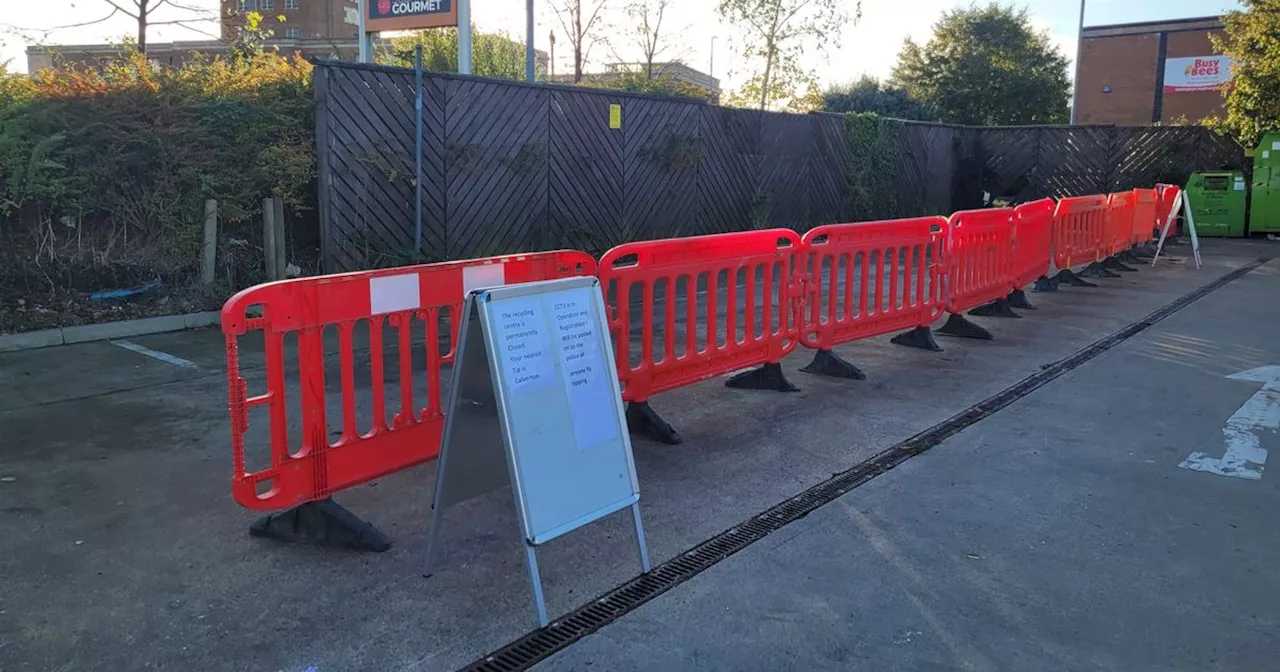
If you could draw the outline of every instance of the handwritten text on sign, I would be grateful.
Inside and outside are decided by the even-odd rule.
[[[582,450],[617,437],[617,427],[614,418],[617,403],[610,383],[608,365],[599,345],[600,339],[592,312],[595,288],[583,288],[548,297],[555,327],[555,337],[570,406],[575,439],[578,449]]]

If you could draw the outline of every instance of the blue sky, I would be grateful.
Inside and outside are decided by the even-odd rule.
[[[970,4],[969,0],[863,0],[863,21],[848,25],[840,37],[840,48],[828,48],[825,57],[811,50],[806,66],[815,72],[824,85],[851,80],[864,73],[884,77],[891,69],[903,39],[909,36],[921,42],[929,37],[931,26],[944,10]],[[0,60],[11,60],[16,70],[25,70],[24,42],[35,39],[50,43],[91,43],[117,39],[131,31],[130,19],[120,17],[107,23],[46,33],[3,31],[4,24],[29,29],[69,24],[103,16],[110,10],[102,0],[44,0],[40,2],[0,0],[6,7],[0,20]],[[706,70],[711,52],[711,37],[715,35],[715,75],[722,78],[730,89],[744,78],[744,68],[735,64],[736,36],[719,22],[714,10],[715,0],[678,0],[669,23],[677,33],[665,57],[683,59],[692,66]],[[1214,15],[1239,6],[1235,0],[1087,0],[1086,25],[1146,21]],[[1074,58],[1079,3],[1074,0],[1026,0],[1012,4],[1028,7],[1036,27],[1046,30],[1068,58]],[[514,35],[522,35],[524,0],[473,0],[473,18],[481,30],[502,30]],[[564,69],[564,34],[550,6],[554,0],[538,0],[536,46],[546,50],[548,33],[554,29],[560,36],[557,69]],[[589,53],[589,64],[597,66],[613,58],[614,53],[627,60],[638,57],[626,44],[624,22],[619,16],[613,33],[620,36],[614,49],[598,46]],[[170,26],[156,27],[149,37],[152,41],[209,39],[207,35]],[[192,3],[216,10],[218,0],[187,0]],[[202,24],[204,32],[217,33],[215,23]],[[165,12],[160,19],[189,17]],[[607,0],[620,6],[624,0]]]

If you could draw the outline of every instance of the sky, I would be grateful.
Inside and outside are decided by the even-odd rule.
[[[861,21],[847,24],[839,38],[839,47],[829,44],[825,54],[809,49],[804,66],[814,70],[823,86],[851,81],[864,74],[887,78],[905,37],[924,42],[943,11],[971,4],[969,0],[864,0]],[[34,40],[50,44],[85,44],[116,40],[134,31],[132,20],[121,15],[93,25],[44,32],[48,28],[90,21],[106,16],[112,10],[104,0],[0,0],[0,62],[9,61],[11,70],[26,71],[25,46]],[[722,88],[731,89],[748,77],[734,52],[739,41],[731,28],[721,23],[715,11],[716,0],[676,0],[664,24],[672,27],[671,47],[658,58],[679,58],[699,70],[713,69],[713,74],[722,79]],[[1238,8],[1237,0],[1087,0],[1085,26],[1206,16]],[[1073,0],[1013,0],[1011,4],[1027,7],[1037,28],[1047,31],[1051,39],[1070,60],[1075,58],[1079,4]],[[472,0],[472,19],[480,31],[503,31],[521,39],[524,31],[524,0]],[[535,0],[535,47],[546,51],[550,30],[557,32],[557,72],[568,71],[566,35],[551,7],[556,0]],[[627,44],[630,32],[623,16],[610,16],[616,25],[609,31],[617,45],[611,48],[598,45],[589,53],[588,71],[616,58],[638,60],[639,54]],[[153,27],[148,34],[149,41],[206,40],[218,33],[215,21],[193,24],[204,32],[171,25]],[[167,8],[160,10],[157,20],[187,19],[192,14]],[[209,8],[210,14],[216,16],[217,0],[185,0],[186,4]],[[622,6],[626,0],[605,0]]]

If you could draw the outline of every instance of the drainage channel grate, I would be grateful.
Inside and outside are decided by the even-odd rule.
[[[715,536],[552,622],[549,626],[534,631],[463,668],[471,672],[513,672],[525,670],[772,533],[962,431],[969,426],[1001,410],[1031,392],[1137,334],[1219,288],[1239,278],[1270,260],[1262,257],[1186,295],[1139,320],[952,417]]]

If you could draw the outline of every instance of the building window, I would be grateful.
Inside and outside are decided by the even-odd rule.
[[[270,10],[274,9],[274,0],[258,0],[259,9],[264,10]]]
[[[287,10],[295,10],[299,8],[299,0],[284,0],[284,8]]]
[[[255,9],[255,0],[238,0],[238,7],[240,11],[250,11]]]
[[[289,27],[285,29],[285,37],[288,39],[300,39],[302,36],[300,28],[296,27]]]

